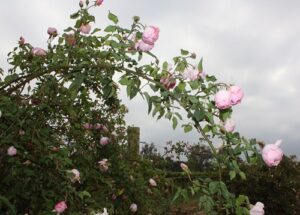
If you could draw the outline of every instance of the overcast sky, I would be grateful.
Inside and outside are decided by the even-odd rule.
[[[207,73],[215,75],[219,80],[241,86],[246,94],[242,103],[234,107],[233,119],[236,123],[236,129],[243,135],[247,137],[254,137],[267,143],[272,143],[279,139],[283,139],[282,147],[286,154],[295,154],[300,158],[300,120],[299,116],[300,104],[300,24],[300,1],[294,0],[285,1],[279,0],[244,0],[188,0],[184,1],[174,0],[104,0],[103,6],[92,10],[96,17],[96,26],[102,28],[108,24],[106,16],[109,10],[118,15],[122,25],[129,26],[134,15],[139,15],[143,23],[150,25],[157,25],[160,29],[160,37],[153,51],[160,59],[170,61],[174,55],[178,55],[181,48],[189,50],[204,58],[204,68]],[[6,55],[17,43],[19,36],[25,37],[26,41],[35,46],[46,48],[47,30],[49,26],[56,27],[61,33],[64,28],[73,24],[68,15],[78,9],[78,0],[11,0],[9,1],[0,1],[0,24],[1,28],[0,41],[0,67],[7,69]],[[172,130],[171,123],[165,120],[156,121],[147,115],[147,103],[138,98],[131,101],[127,100],[124,91],[121,96],[129,108],[128,124],[141,127],[141,140],[163,146],[167,140],[187,140],[191,142],[197,142],[197,134],[193,133],[186,134],[180,129]]]

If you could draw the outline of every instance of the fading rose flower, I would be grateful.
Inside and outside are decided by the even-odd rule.
[[[104,146],[110,143],[110,139],[107,137],[101,137],[100,142],[101,145]]]
[[[108,170],[108,160],[106,159],[102,159],[102,160],[98,162],[99,166],[101,171],[104,172]]]
[[[89,130],[93,129],[93,125],[89,123],[84,123],[83,126],[84,129]]]
[[[24,45],[25,43],[25,39],[22,37],[20,37],[19,40],[19,42],[18,42],[20,46]]]
[[[104,208],[103,211],[103,213],[98,213],[94,215],[109,215],[106,208]]]
[[[189,168],[186,164],[182,163],[180,163],[180,166],[183,171],[187,171]]]
[[[282,142],[282,140],[278,140],[274,143],[276,144],[269,144],[264,147],[262,151],[262,155],[263,159],[267,166],[271,167],[274,166],[278,166],[281,161],[283,157],[283,151],[279,147]]]
[[[231,95],[231,105],[235,105],[241,102],[242,98],[243,98],[244,94],[242,90],[239,86],[231,86],[229,89],[229,91]]]
[[[264,215],[264,204],[260,202],[257,202],[250,210],[250,215]]]
[[[73,33],[69,33],[71,34],[67,34],[65,37],[65,40],[67,44],[72,46],[76,45],[76,39]]]
[[[138,209],[137,205],[138,204],[132,203],[130,206],[130,211],[134,213],[137,212],[137,207]]]
[[[19,136],[21,136],[25,135],[25,131],[21,129],[19,131]]]
[[[57,29],[53,27],[49,27],[47,31],[47,32],[49,35],[54,37],[57,36]]]
[[[100,6],[103,2],[103,0],[96,0],[95,4],[98,6]]]
[[[91,28],[90,24],[82,24],[80,28],[80,32],[84,34],[89,34],[91,30]]]
[[[160,31],[158,27],[152,26],[149,26],[145,27],[142,37],[142,40],[146,43],[150,45],[154,45],[154,42],[156,42],[159,36],[159,31]]]
[[[80,181],[80,173],[77,169],[73,169],[69,171],[73,174],[72,175],[71,180],[73,183],[78,181],[79,183]]]
[[[35,48],[33,48],[32,51],[31,51],[34,56],[46,56],[47,53],[46,52],[44,49],[37,47]]]
[[[169,90],[174,88],[176,85],[176,80],[171,76],[173,75],[169,75],[166,77],[161,77],[160,82],[160,83],[164,85],[165,88]]]
[[[149,180],[149,184],[153,187],[156,187],[157,185],[156,181],[154,179],[150,178]]]
[[[229,92],[225,90],[221,90],[216,93],[214,98],[216,107],[219,109],[225,109],[230,108],[232,103],[231,102],[231,96],[230,92]]]
[[[7,154],[10,156],[15,156],[17,154],[17,150],[14,146],[10,146],[7,151]]]
[[[183,77],[185,80],[194,81],[198,79],[200,74],[199,75],[199,71],[195,69],[187,69],[183,72],[182,76],[183,74]]]
[[[139,51],[149,51],[153,49],[154,45],[155,44],[148,44],[143,41],[144,40],[140,40],[136,42],[135,45],[135,49]]]
[[[68,208],[66,202],[64,201],[62,201],[56,204],[54,209],[53,212],[57,212],[58,214],[62,213]]]
[[[225,122],[224,127],[227,132],[233,132],[235,128],[235,124],[233,120],[229,119],[228,118]]]

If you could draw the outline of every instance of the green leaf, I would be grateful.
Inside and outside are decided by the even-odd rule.
[[[205,115],[204,112],[197,109],[196,111],[195,109],[194,115],[195,119],[199,122],[203,120]]]
[[[206,118],[209,123],[214,124],[214,122],[212,113],[208,112],[206,112],[205,115]]]
[[[178,124],[178,122],[177,118],[173,116],[172,121],[172,126],[174,130],[177,126]]]
[[[232,170],[229,172],[230,180],[233,180],[236,176],[236,172]]]
[[[118,22],[118,17],[112,13],[110,11],[108,15],[109,20],[113,21],[116,25]]]
[[[87,191],[82,191],[78,193],[78,195],[82,200],[86,197],[91,198],[92,197],[90,193]]]
[[[148,93],[146,92],[144,92],[144,97],[145,95],[148,105],[148,115],[151,111],[152,107],[152,102],[150,97]]]
[[[201,58],[200,62],[198,64],[198,71],[202,72],[203,70],[203,58]]]
[[[188,55],[189,53],[189,51],[182,49],[181,50],[181,55]]]
[[[79,11],[77,12],[76,12],[70,15],[70,17],[71,19],[75,19],[79,17],[80,15]]]
[[[193,128],[193,126],[189,124],[190,125],[185,125],[184,127],[184,131],[185,133],[190,132]]]
[[[117,28],[116,26],[111,25],[107,26],[104,30],[106,32],[115,32]]]

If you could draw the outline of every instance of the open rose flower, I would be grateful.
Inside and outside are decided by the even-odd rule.
[[[174,88],[176,85],[176,81],[173,77],[172,75],[169,75],[165,77],[161,77],[160,82],[160,83],[164,85],[165,88],[169,90]]]
[[[91,30],[91,28],[90,24],[82,24],[80,27],[80,32],[84,34],[89,34]]]
[[[264,215],[264,204],[260,202],[257,202],[250,210],[250,215]]]
[[[32,49],[32,54],[35,56],[46,56],[47,53],[46,52],[44,49],[37,47]]]
[[[183,73],[183,77],[185,80],[194,81],[198,79],[200,75],[199,71],[195,69],[186,69]]]
[[[150,44],[154,44],[157,40],[159,36],[159,31],[160,31],[158,27],[152,26],[148,26],[146,27],[145,27],[142,37],[142,39],[145,43]]]
[[[57,214],[63,213],[68,207],[67,206],[66,202],[64,201],[62,201],[56,204],[54,209],[53,212],[57,212]]]
[[[282,142],[282,140],[278,140],[274,143],[276,144],[269,144],[264,147],[262,151],[262,155],[263,159],[267,166],[271,167],[274,166],[278,166],[281,161],[283,157],[283,151],[279,147]]]
[[[106,137],[101,137],[100,142],[101,145],[104,146],[110,143],[110,138]]]
[[[93,125],[89,123],[84,123],[83,126],[84,129],[88,130],[93,129]]]
[[[103,213],[98,213],[94,215],[109,215],[106,208],[104,208],[103,211]]]
[[[135,45],[135,49],[139,51],[149,51],[153,49],[154,45],[155,44],[150,44],[146,43],[142,40],[140,40],[136,42]]]
[[[243,98],[244,94],[242,90],[239,86],[231,86],[229,89],[229,91],[231,95],[231,105],[235,105],[241,102],[242,98]]]
[[[225,122],[224,127],[227,132],[233,132],[235,128],[235,124],[233,120],[229,119],[228,118]]]
[[[7,151],[7,154],[10,156],[15,156],[17,154],[17,150],[14,146],[10,146]]]
[[[130,205],[130,211],[134,213],[137,212],[138,206],[137,208],[137,204],[133,203]]]
[[[229,92],[225,90],[221,90],[216,93],[214,98],[216,107],[219,109],[225,109],[230,108],[232,103],[231,102],[231,96],[230,92]]]
[[[107,171],[108,169],[108,160],[106,159],[102,159],[102,160],[98,162],[100,170],[103,172]]]
[[[153,187],[156,187],[157,185],[156,181],[154,179],[150,178],[149,180],[149,184]]]

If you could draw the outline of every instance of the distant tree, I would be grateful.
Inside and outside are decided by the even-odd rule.
[[[213,156],[210,150],[206,145],[201,144],[197,144],[189,147],[189,153],[187,153],[188,164],[189,168],[193,171],[203,171],[207,170],[212,166],[212,162]]]

